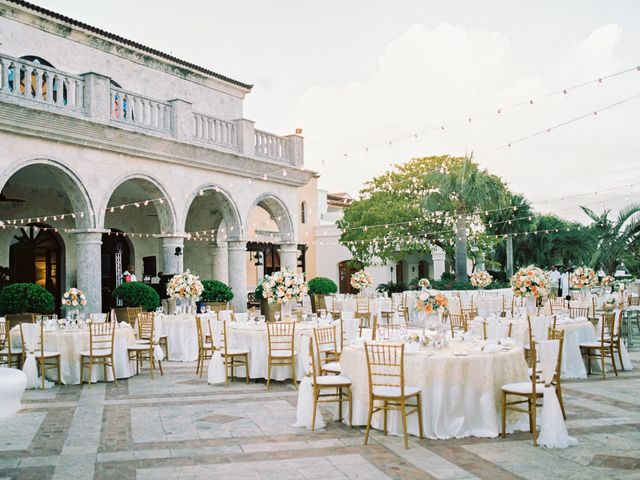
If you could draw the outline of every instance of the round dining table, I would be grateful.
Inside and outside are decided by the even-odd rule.
[[[482,342],[453,340],[442,350],[425,349],[412,353],[405,351],[404,368],[406,386],[419,387],[421,391],[424,432],[427,438],[438,439],[461,438],[470,436],[485,437],[495,437],[499,434],[501,421],[501,387],[508,383],[528,381],[527,367],[522,348],[516,344],[504,350],[495,344],[493,349],[484,346]],[[352,380],[353,408],[353,425],[366,425],[368,411],[369,385],[365,347],[352,345],[344,348],[340,361],[343,375]],[[389,433],[399,435],[403,434],[400,412],[390,412],[388,422]],[[510,414],[507,419],[509,431],[523,428],[527,418],[519,414]],[[407,417],[408,432],[414,435],[418,434],[418,419],[416,414]],[[382,429],[383,415],[379,412],[373,415],[372,428]]]

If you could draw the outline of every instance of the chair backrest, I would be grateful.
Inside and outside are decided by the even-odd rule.
[[[562,355],[563,351],[564,339],[565,331],[554,328],[549,328],[548,335],[548,340],[555,340],[559,341],[559,348],[555,374],[554,377],[554,381],[556,381],[560,378],[561,374],[562,362]]]
[[[293,355],[294,348],[295,330],[296,322],[281,322],[267,322],[268,343],[269,355],[271,355],[275,352],[280,351],[291,351]]]
[[[6,327],[6,321],[0,321],[0,350],[4,349],[5,347],[5,343],[7,342],[8,338]]]
[[[533,343],[543,341],[547,339],[548,331],[551,324],[551,320],[550,317],[542,316],[535,316],[527,315],[528,329],[529,345],[532,345]]]
[[[31,346],[34,352],[39,351],[42,355],[44,352],[44,324],[42,321],[39,325],[29,322],[22,322],[19,324],[20,328],[22,350],[23,356],[27,351],[27,344],[30,343],[28,339],[30,338],[33,342]]]
[[[204,302],[205,308],[209,307],[210,311],[216,312],[216,313],[221,311],[222,310],[227,310],[229,309],[228,302]]]
[[[449,313],[448,316],[452,333],[452,335],[454,334],[456,329],[460,330],[461,328],[465,333],[468,329],[468,324],[467,317],[462,314],[457,314]]]
[[[113,354],[115,333],[117,322],[113,321],[114,322],[106,322],[92,323],[89,325],[90,349],[90,354],[93,356],[96,352],[102,355],[107,354]]]
[[[399,387],[402,395],[404,395],[404,386],[405,382],[404,373],[404,344],[388,343],[365,343],[365,348],[367,361],[370,396],[372,395],[375,387]]]
[[[314,304],[315,302],[316,311],[320,310],[321,309],[327,310],[327,307],[324,295],[317,294],[313,294]]]
[[[315,327],[313,330],[315,342],[319,353],[319,361],[322,361],[321,354],[325,353],[325,357],[329,353],[333,354],[337,353],[336,327],[334,325],[327,327]]]
[[[211,332],[207,332],[203,327],[202,317],[196,314],[195,321],[196,323],[197,337],[199,349],[203,348],[205,344],[207,335],[210,335]],[[208,322],[206,326],[210,328],[210,324]]]
[[[34,323],[37,315],[29,313],[25,313],[23,314],[7,314],[5,318],[12,325],[17,325],[23,323]]]
[[[478,310],[472,306],[469,308],[461,308],[461,314],[465,316],[467,320],[471,320],[475,318],[478,314]],[[473,304],[473,300],[472,298],[472,302]]]
[[[154,326],[154,322],[155,314],[152,312],[142,312],[137,315],[138,338],[141,340],[147,340],[151,342],[153,339]]]
[[[127,322],[133,327],[134,326],[139,314],[142,313],[142,307],[126,307]]]
[[[570,318],[576,318],[583,317],[587,318],[589,315],[589,307],[570,307],[569,310],[569,314]]]
[[[356,312],[359,313],[369,313],[370,311],[370,299],[367,297],[361,296],[357,296],[356,299]]]
[[[628,305],[631,306],[640,306],[640,296],[629,296],[628,299]]]
[[[619,320],[615,311],[607,312],[602,313],[599,321],[598,328],[599,339],[602,345],[606,344],[608,345],[610,341],[615,343],[618,339],[619,333]]]
[[[377,331],[373,339],[391,339],[396,341],[400,341],[400,334],[403,330],[406,331],[406,325],[401,323],[395,324],[392,323],[388,324],[381,324],[376,325]]]
[[[508,322],[490,321],[485,320],[482,322],[483,330],[483,340],[499,340],[506,337],[511,337],[512,329],[512,323]]]

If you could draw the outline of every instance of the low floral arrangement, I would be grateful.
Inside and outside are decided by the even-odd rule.
[[[437,311],[445,312],[448,307],[448,299],[443,295],[434,291],[423,290],[418,293],[415,305],[415,307],[419,312],[423,312],[427,314]]]
[[[603,303],[603,308],[606,310],[613,310],[616,306],[618,303],[618,299],[616,295],[609,294],[605,296]]]
[[[422,278],[418,281],[418,285],[421,290],[425,290],[429,288],[430,288],[431,285],[428,279],[426,278]]]
[[[484,271],[478,271],[471,274],[470,279],[471,284],[475,287],[480,288],[484,288],[492,283],[493,278],[488,272]]]
[[[598,282],[597,276],[595,272],[592,268],[586,267],[577,267],[571,275],[571,287],[577,289],[587,288],[591,288],[596,286]]]
[[[614,284],[615,280],[616,279],[612,276],[608,275],[603,277],[600,283],[604,286],[609,286]]]
[[[279,304],[286,303],[293,301],[299,301],[308,294],[308,287],[303,274],[297,274],[286,270],[282,270],[266,276],[261,284],[262,288],[262,296],[271,304],[275,303]]]
[[[371,275],[367,271],[361,270],[352,274],[350,284],[352,287],[361,291],[372,286],[373,282]]]
[[[546,295],[549,287],[548,278],[543,270],[533,265],[528,266],[520,269],[511,279],[511,285],[514,295],[518,297],[531,297],[538,298]]]
[[[191,271],[187,269],[185,273],[174,275],[167,284],[167,295],[172,299],[179,299],[198,300],[203,292],[203,286],[198,276],[189,272]]]
[[[62,299],[62,306],[73,308],[82,309],[87,303],[86,297],[83,291],[75,287],[71,288],[64,293]]]

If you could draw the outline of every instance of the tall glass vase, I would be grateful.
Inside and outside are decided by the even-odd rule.
[[[526,307],[527,313],[531,315],[535,315],[537,312],[537,300],[535,296],[528,296],[530,297],[526,297]]]
[[[281,304],[281,320],[285,320],[286,318],[284,317],[290,317],[286,320],[291,320],[292,308],[292,302],[285,302]]]

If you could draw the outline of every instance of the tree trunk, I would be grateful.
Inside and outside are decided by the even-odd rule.
[[[456,219],[456,234],[455,251],[456,263],[455,267],[456,273],[456,281],[468,281],[467,268],[467,240],[466,219],[466,215],[462,214]]]
[[[508,234],[506,241],[506,266],[507,278],[509,279],[513,276],[514,272],[513,263],[513,238],[511,234]]]

